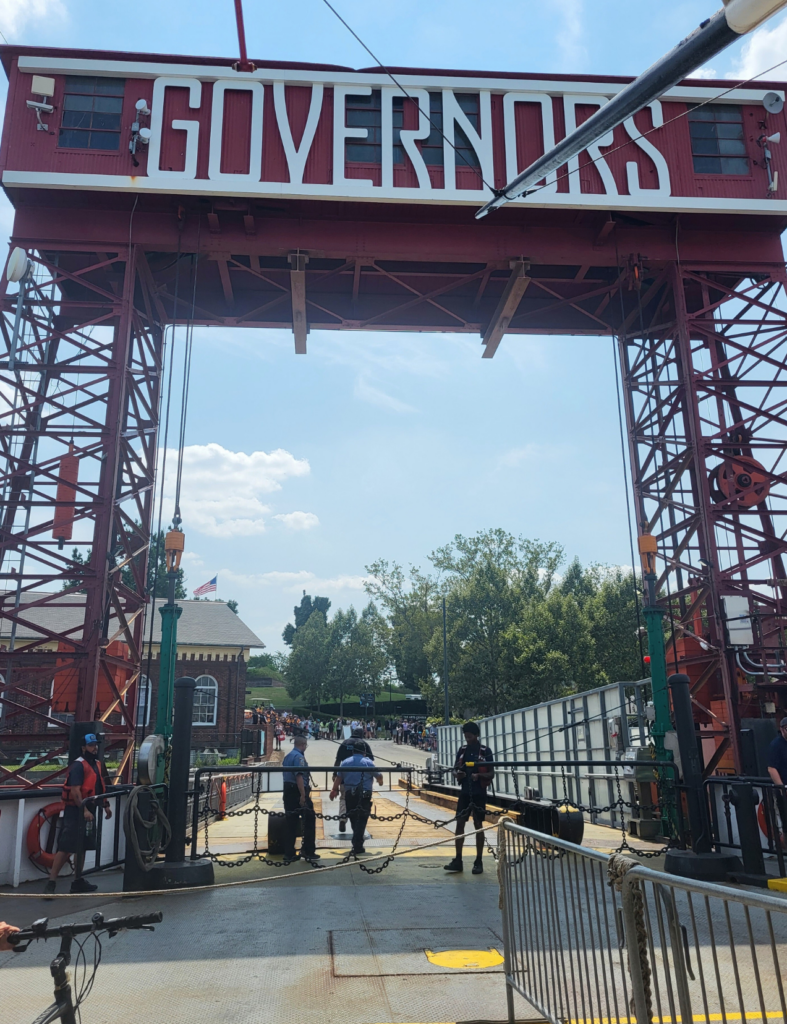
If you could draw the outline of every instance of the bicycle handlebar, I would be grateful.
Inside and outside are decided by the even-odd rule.
[[[113,934],[125,929],[152,929],[153,925],[162,921],[163,913],[159,912],[106,919],[100,912],[93,915],[90,923],[79,923],[67,924],[48,929],[49,918],[44,918],[36,921],[28,928],[12,934],[7,937],[9,944],[15,947],[22,943],[26,946],[35,939],[59,938],[101,931],[106,931]]]

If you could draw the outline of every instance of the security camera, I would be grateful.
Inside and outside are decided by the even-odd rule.
[[[54,107],[52,104],[44,102],[32,100],[26,100],[27,107],[35,111],[37,122],[36,129],[39,131],[48,131],[48,124],[42,121],[41,116],[42,112],[49,114],[53,113]]]

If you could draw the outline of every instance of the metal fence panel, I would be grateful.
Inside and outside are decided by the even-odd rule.
[[[650,679],[633,682],[621,682],[530,707],[478,720],[482,742],[492,749],[497,760],[612,760],[619,757],[623,747],[645,745],[648,740],[644,708],[650,697]],[[538,791],[542,797],[558,800],[568,798],[571,802],[587,806],[609,806],[618,798],[616,776],[607,769],[574,767],[565,769],[546,767],[500,770],[496,773],[495,791],[508,795],[521,795],[526,788]],[[446,767],[453,765],[457,749],[463,742],[461,725],[438,726],[437,764]],[[619,812],[614,808],[610,811],[590,816],[592,821],[620,827]],[[620,719],[620,745],[611,745],[609,719]]]
[[[506,978],[509,991],[509,1020],[514,1021],[513,991],[517,991],[550,1022],[681,1022],[739,1024],[746,1022],[787,1022],[783,963],[787,954],[787,900],[736,887],[697,882],[653,870],[618,855],[607,856],[503,821],[499,831]]]

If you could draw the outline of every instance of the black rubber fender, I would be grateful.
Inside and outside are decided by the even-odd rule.
[[[552,835],[563,840],[578,845],[582,844],[584,833],[584,817],[580,810],[572,806],[562,805],[552,809]]]

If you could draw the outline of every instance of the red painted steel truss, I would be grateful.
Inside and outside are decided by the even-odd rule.
[[[133,246],[129,252],[79,253],[31,251],[32,278],[15,328],[18,297],[5,295],[0,326],[0,444],[3,498],[2,533],[2,684],[0,688],[0,745],[11,738],[35,751],[49,750],[25,768],[68,750],[68,722],[99,719],[105,723],[108,747],[121,762],[121,775],[128,777],[134,740],[134,710],[139,668],[157,435],[162,333],[151,298],[150,282],[144,258]],[[78,458],[78,477],[71,500],[63,500],[61,461],[69,452]],[[56,509],[74,531],[65,543],[52,537]],[[0,768],[0,782],[24,781],[22,774]],[[71,692],[73,703],[58,715],[52,711]],[[38,772],[37,786],[44,784],[59,772]],[[61,608],[64,589],[70,606]]]
[[[657,534],[664,567],[659,586],[679,639],[672,652],[693,674],[695,696],[702,706],[724,697],[734,727],[740,701],[778,692],[787,681],[783,644],[787,495],[786,443],[787,330],[783,264],[683,263],[625,258],[573,265],[524,259],[436,262],[423,251],[410,260],[390,260],[358,253],[249,253],[253,239],[238,253],[216,251],[206,233],[187,251],[146,247],[45,244],[30,250],[35,280],[22,307],[13,369],[8,367],[18,298],[4,295],[0,360],[0,447],[3,495],[2,564],[0,736],[54,752],[67,748],[67,730],[52,685],[77,672],[73,713],[78,720],[102,719],[127,768],[132,750],[156,451],[163,326],[170,323],[291,328],[297,351],[305,352],[308,328],[475,332],[491,356],[504,333],[613,335],[619,337],[638,521]],[[58,503],[73,520],[74,539],[61,548],[52,536],[61,460],[72,448],[80,466],[75,499]],[[729,648],[723,622],[722,597],[744,597],[754,620],[756,637],[746,652]],[[35,611],[52,603],[64,584],[76,605],[70,621],[41,630]],[[71,557],[74,545],[90,559],[85,565]],[[45,634],[30,640],[31,627]]]
[[[663,568],[658,585],[665,607],[671,607],[669,667],[689,671],[698,719],[721,734],[717,758],[730,746],[740,768],[740,717],[760,717],[759,702],[763,697],[782,704],[787,678],[784,635],[787,587],[784,557],[787,550],[787,312],[784,269],[750,275],[703,271],[673,263],[650,273],[645,267],[635,322],[619,336],[638,522],[657,535]],[[731,614],[722,599],[741,598],[753,625],[753,644],[734,647],[729,629]],[[723,700],[727,706],[726,725],[710,709],[714,700]]]

